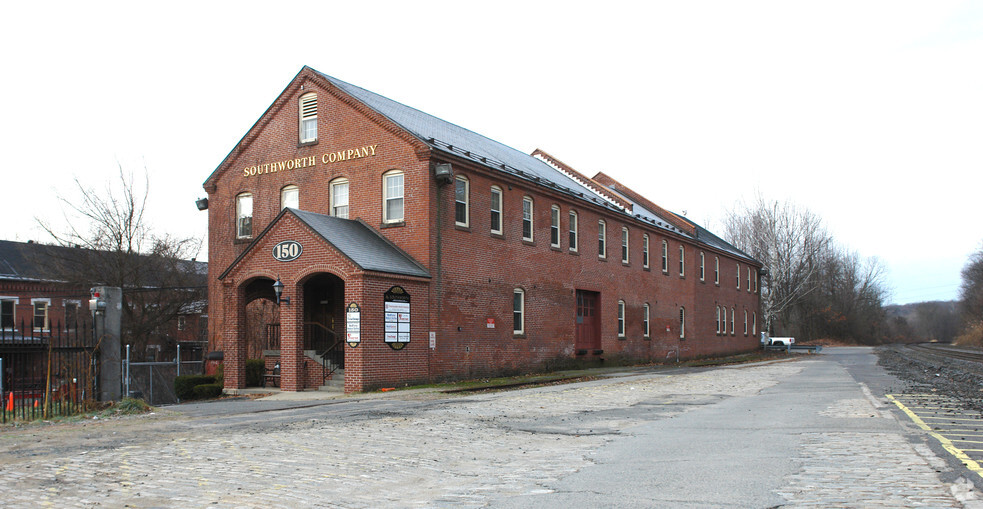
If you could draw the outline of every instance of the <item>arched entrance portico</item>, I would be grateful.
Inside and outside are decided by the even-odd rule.
[[[322,385],[326,378],[332,375],[336,379],[343,375],[344,362],[345,310],[345,282],[339,277],[330,273],[317,273],[307,278],[302,285],[303,297],[303,334],[305,358],[320,366],[322,373],[317,385]],[[316,366],[310,366],[308,371],[316,377],[318,370]]]

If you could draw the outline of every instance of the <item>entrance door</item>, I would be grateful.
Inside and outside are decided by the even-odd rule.
[[[581,350],[585,349],[590,350],[596,350],[601,348],[599,312],[598,305],[600,295],[596,292],[576,290],[577,304],[575,348]]]

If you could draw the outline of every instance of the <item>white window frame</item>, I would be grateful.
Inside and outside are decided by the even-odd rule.
[[[740,284],[741,280],[740,275],[741,271],[740,270],[740,265],[738,262],[736,265],[736,286],[737,290],[740,290],[741,285]]]
[[[643,234],[643,245],[642,256],[643,268],[648,269],[650,264],[649,247],[650,240],[648,234]]]
[[[287,185],[280,189],[280,211],[288,207],[288,200],[292,200],[289,196],[290,194],[294,195],[292,199],[295,203],[293,203],[291,208],[299,209],[299,187],[296,185]]]
[[[383,223],[390,224],[405,222],[405,173],[401,170],[391,170],[384,173],[382,178],[383,192]],[[400,207],[400,214],[397,218],[394,214],[391,218],[389,208],[389,201],[399,201]],[[399,177],[398,196],[395,192],[390,196],[390,191],[389,180]],[[397,190],[394,186],[393,191]]]
[[[350,212],[350,181],[346,178],[340,177],[331,181],[329,187],[329,210],[331,216],[348,219]],[[344,187],[344,202],[342,203],[338,195],[338,191]],[[339,211],[340,207],[344,207],[343,213]]]
[[[459,175],[455,177],[455,226],[469,227],[470,209],[470,186],[469,179],[465,176]],[[463,222],[458,217],[458,211],[463,205]],[[462,188],[463,183],[463,200],[459,192]]]
[[[0,302],[11,302],[11,329],[2,329],[5,330],[17,330],[16,325],[17,307],[19,304],[19,297],[13,296],[0,296]],[[2,321],[0,321],[0,326],[2,326]]]
[[[643,338],[651,338],[650,319],[650,304],[646,302],[643,306]]]
[[[554,204],[551,208],[550,239],[550,246],[556,248],[560,248],[561,244],[560,235],[560,207]]]
[[[236,239],[242,239],[252,238],[253,233],[253,222],[254,217],[253,210],[253,194],[249,192],[243,192],[236,195],[235,202],[235,210],[236,216],[235,225]],[[244,221],[248,217],[248,232],[245,232]],[[244,203],[248,201],[248,215],[244,211]]]
[[[721,334],[726,336],[727,332],[727,310],[726,306],[722,306],[722,309]]]
[[[749,265],[747,268],[747,292],[750,293],[751,291],[751,268]]]
[[[735,336],[736,335],[735,326],[736,312],[736,308],[732,306],[731,311],[730,326],[731,336]]]
[[[301,143],[311,143],[317,141],[317,95],[314,91],[301,95],[298,101],[299,111],[299,138]]]
[[[528,196],[524,196],[522,202],[523,211],[522,222],[522,240],[530,242],[534,242],[535,225],[534,224],[534,202],[532,198]],[[526,234],[527,224],[528,226],[528,237]]]
[[[668,274],[669,259],[668,256],[668,243],[665,239],[662,242],[662,269],[663,273]]]
[[[753,335],[757,335],[756,324],[756,312],[752,312],[752,333]]]
[[[685,249],[684,245],[679,245],[679,277],[685,277]]]
[[[685,339],[685,307],[680,307],[679,320],[679,327],[680,331],[679,336],[680,339]]]
[[[51,298],[31,298],[32,312],[32,316],[31,325],[33,330],[38,331],[50,331],[50,314]],[[36,324],[37,310],[37,304],[44,304],[44,310],[43,327],[38,327]]]
[[[622,227],[621,246],[622,247],[621,260],[624,265],[630,263],[629,232],[627,227]]]
[[[568,240],[569,242],[569,251],[574,252],[578,252],[579,244],[579,221],[577,212],[571,209],[568,214],[569,228]]]
[[[492,186],[490,192],[490,232],[494,234],[502,235],[503,216],[502,211],[503,197],[503,193],[501,188],[497,186]],[[496,195],[497,197],[497,209],[496,206]],[[497,220],[497,229],[496,226],[496,218]]]
[[[715,255],[715,284],[719,286],[719,278],[720,270],[719,257]]]
[[[603,220],[598,220],[598,257],[602,259],[606,259],[606,222]]]
[[[720,307],[718,304],[716,307],[716,334],[719,335],[720,333],[720,319],[721,315],[720,311]]]
[[[177,316],[177,331],[181,331],[185,330],[186,326],[186,317],[182,315]]]
[[[625,300],[619,300],[617,312],[618,312],[618,338],[626,338],[625,308]]]
[[[523,289],[519,288],[515,288],[513,292],[513,335],[521,335],[525,333],[525,293]],[[516,319],[516,314],[518,314],[519,329],[515,328]],[[518,296],[518,309],[516,309],[516,296]]]
[[[700,280],[701,282],[705,281],[705,253],[701,251],[700,254]]]
[[[743,334],[744,336],[748,336],[748,316],[746,308],[744,311],[743,330]]]
[[[759,272],[756,268],[754,271],[754,278],[753,280],[754,284],[754,288],[753,293],[757,294],[758,293],[759,273]]]

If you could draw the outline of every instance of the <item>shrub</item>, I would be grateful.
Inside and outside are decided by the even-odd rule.
[[[247,359],[245,368],[246,386],[249,387],[259,387],[263,385],[265,370],[265,362],[261,359]]]
[[[221,384],[213,383],[211,384],[206,384],[198,385],[193,388],[194,399],[208,399],[220,397],[224,388]]]
[[[175,395],[182,400],[186,400],[195,399],[194,390],[196,386],[210,384],[216,384],[216,380],[214,376],[210,375],[183,375],[175,378],[174,386],[175,388]]]

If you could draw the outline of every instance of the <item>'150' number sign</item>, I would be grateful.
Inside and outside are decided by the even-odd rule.
[[[286,262],[297,259],[302,253],[302,246],[298,241],[288,240],[279,243],[274,246],[272,252],[273,256],[277,261]]]

